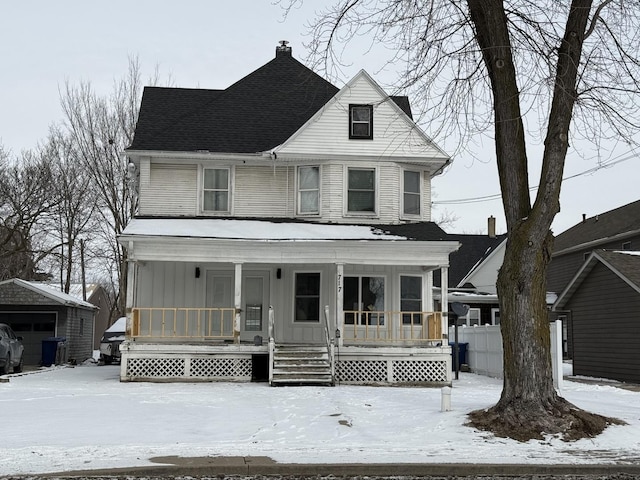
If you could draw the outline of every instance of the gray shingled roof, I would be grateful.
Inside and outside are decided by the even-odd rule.
[[[640,252],[601,250],[594,250],[577,273],[558,298],[553,309],[562,309],[577,290],[596,264],[601,263],[614,272],[629,284],[629,285],[640,293]]]
[[[605,241],[611,237],[629,232],[640,231],[640,200],[587,219],[556,236],[554,244],[554,251],[558,252],[575,246],[600,240]]]
[[[236,153],[252,153],[268,151],[281,144],[294,133],[337,93],[339,89],[293,58],[290,51],[278,51],[275,58],[224,90],[187,89],[179,88],[145,87],[143,94],[135,135],[129,150],[180,151],[202,151]],[[411,117],[411,112],[407,97],[391,97],[400,108]]]
[[[640,291],[640,252],[610,251],[604,250],[600,250],[595,253],[620,274],[630,282],[636,286],[636,289]]]
[[[459,250],[450,254],[450,264],[448,272],[448,287],[452,288],[457,286],[460,281],[464,278],[479,261],[484,259],[505,240],[506,234],[491,237],[487,235],[455,234],[447,234],[447,240],[460,242],[461,246]],[[434,272],[434,285],[441,286],[439,269]]]

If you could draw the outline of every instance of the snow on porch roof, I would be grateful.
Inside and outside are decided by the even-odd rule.
[[[195,219],[133,218],[127,226],[122,235],[132,235],[182,237],[211,238],[245,240],[284,241],[291,240],[319,241],[338,240],[407,240],[414,239],[436,241],[445,239],[440,235],[441,229],[430,222],[424,223],[426,232],[416,238],[415,229],[403,229],[404,226],[386,226],[323,224],[305,222],[253,220],[199,218]],[[390,232],[397,230],[395,235]]]

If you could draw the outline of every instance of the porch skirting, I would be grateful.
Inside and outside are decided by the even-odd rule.
[[[268,380],[268,346],[243,344],[189,344],[125,342],[121,345],[121,381],[180,382],[201,382],[224,381],[243,382]],[[388,385],[420,385],[435,386],[450,385],[452,380],[451,368],[451,348],[447,346],[429,347],[399,347],[343,346],[335,349],[335,384]]]

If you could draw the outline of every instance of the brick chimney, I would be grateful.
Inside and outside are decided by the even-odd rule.
[[[292,56],[292,48],[288,46],[289,42],[286,40],[281,40],[279,43],[281,44],[276,47],[276,57],[283,55],[288,56]]]
[[[490,216],[488,219],[488,234],[489,238],[496,238],[496,220],[494,216]]]

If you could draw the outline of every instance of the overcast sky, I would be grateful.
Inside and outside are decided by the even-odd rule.
[[[0,144],[15,154],[34,147],[46,138],[50,124],[63,121],[58,92],[67,80],[75,85],[82,81],[90,81],[95,90],[106,95],[111,92],[114,80],[126,75],[129,57],[137,56],[147,79],[158,66],[161,78],[178,87],[225,88],[272,59],[279,40],[288,40],[296,58],[304,63],[307,52],[303,44],[308,41],[306,24],[320,5],[333,2],[308,1],[284,19],[281,8],[270,0],[236,0],[229,2],[202,0],[179,2],[164,0],[117,0],[88,2],[84,0],[21,0],[0,4]],[[564,183],[561,198],[561,211],[553,225],[554,232],[559,233],[579,222],[584,214],[592,216],[640,199],[640,157],[627,146],[611,144],[608,155],[598,159],[593,152],[574,144],[567,160],[565,179],[597,167],[599,160],[611,166],[569,179]],[[480,161],[467,154],[455,155],[452,166],[434,180],[434,218],[448,212],[458,218],[453,227],[445,227],[451,233],[485,233],[488,216],[496,216],[498,233],[506,231],[499,193],[494,149],[491,139],[479,139],[476,154]],[[343,69],[344,79],[331,79],[339,88],[363,67],[384,87],[394,78],[393,72],[378,72],[381,59],[377,54],[363,55],[365,48],[361,42],[345,50],[345,58],[352,66]],[[435,141],[450,153],[455,149],[451,139],[439,139]],[[534,161],[530,173],[533,185],[537,184],[537,165]],[[415,119],[423,125],[429,119]]]

